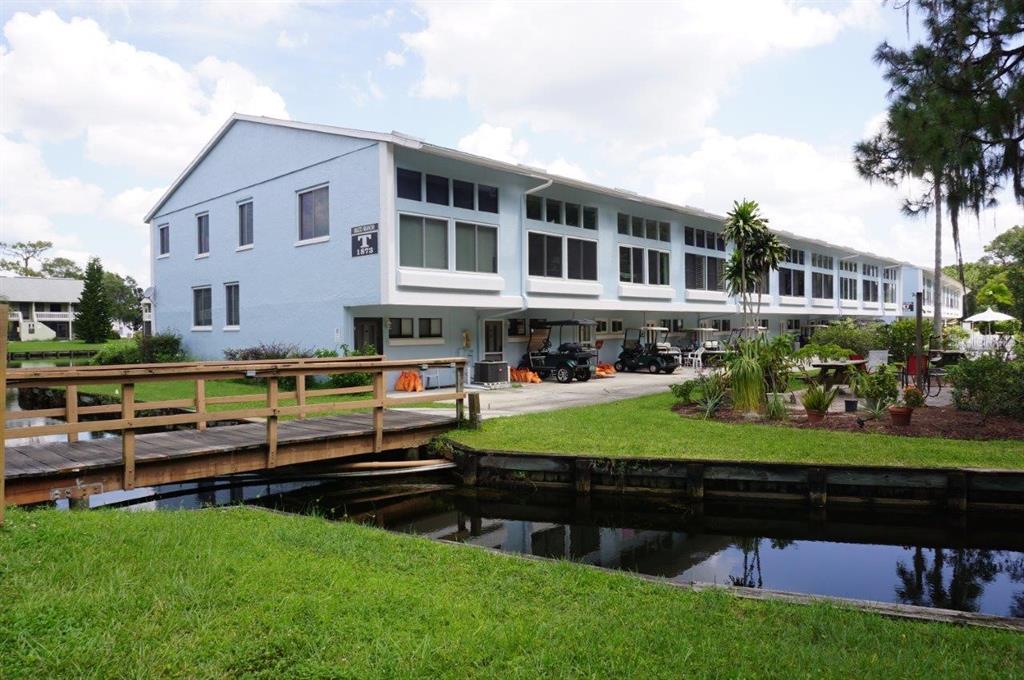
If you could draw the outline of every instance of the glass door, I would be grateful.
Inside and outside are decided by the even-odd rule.
[[[484,355],[483,357],[485,361],[500,361],[504,359],[503,352],[503,342],[504,322],[501,320],[484,320]]]

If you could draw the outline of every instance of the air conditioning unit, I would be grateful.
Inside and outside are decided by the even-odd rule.
[[[508,363],[505,361],[483,361],[474,363],[474,382],[487,384],[490,383],[503,383],[508,382]]]

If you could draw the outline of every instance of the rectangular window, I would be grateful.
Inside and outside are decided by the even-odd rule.
[[[794,264],[803,265],[805,262],[805,251],[791,248],[787,248],[785,256],[785,261]]]
[[[695,246],[695,232],[694,228],[686,226],[688,227],[684,227],[684,244],[690,246]]]
[[[597,209],[594,207],[583,206],[583,228],[592,230],[596,230],[598,225]]]
[[[623,319],[611,319],[609,323],[610,323],[610,329],[611,333],[615,334],[622,333],[623,329]]]
[[[461,271],[497,273],[497,228],[460,222],[456,222],[455,231],[456,260],[455,265],[456,270]]]
[[[535,195],[527,195],[526,200],[526,214],[528,219],[537,220],[539,221],[543,219],[542,213],[543,201],[541,198]]]
[[[437,269],[448,269],[448,249],[447,242],[448,222],[443,220],[400,214],[399,249],[400,266],[419,267]]]
[[[834,297],[833,281],[833,276],[829,274],[825,274],[821,272],[812,272],[812,297],[819,299],[831,299]]]
[[[800,270],[780,267],[778,270],[779,278],[780,295],[795,297],[801,297],[805,296],[805,278],[804,271]]]
[[[658,236],[659,240],[666,242],[671,242],[671,232],[670,223],[666,222],[659,222],[659,229]]]
[[[225,318],[225,326],[230,327],[238,327],[240,324],[240,307],[239,284],[237,282],[225,284],[225,307],[226,311]]]
[[[648,250],[648,284],[653,285],[669,285],[670,259],[670,253],[656,250]]]
[[[238,247],[253,245],[253,202],[249,201],[238,205]]]
[[[452,189],[453,203],[454,207],[472,210],[474,209],[474,201],[475,187],[473,183],[460,180],[452,180]]]
[[[895,284],[889,281],[883,281],[883,290],[884,302],[892,304],[896,302],[896,288]]]
[[[646,238],[654,240],[658,240],[658,224],[656,220],[649,220],[645,220],[645,226]]]
[[[193,288],[193,328],[210,328],[212,325],[212,289],[209,287],[201,287],[197,288]]]
[[[639,284],[644,282],[644,249],[639,247],[619,246],[620,281]]]
[[[197,254],[201,255],[209,253],[209,214],[197,215]]]
[[[863,273],[864,277],[869,278],[878,278],[878,266],[865,264],[863,267]]]
[[[866,279],[862,281],[863,287],[863,300],[866,302],[877,302],[879,294],[878,282],[876,281]]]
[[[643,218],[637,217],[631,217],[632,236],[640,238],[644,237],[644,222]]]
[[[477,209],[482,212],[499,213],[499,196],[497,187],[481,184],[477,186]]]
[[[703,248],[707,247],[706,240],[706,231],[697,229],[696,232],[696,241],[695,243],[696,247]]]
[[[428,174],[426,176],[426,201],[430,203],[447,206],[450,205],[449,198],[449,180],[445,177]]]
[[[551,199],[545,199],[545,218],[548,223],[562,224],[562,203],[563,202]]]
[[[508,337],[523,337],[527,335],[525,318],[514,318],[508,320],[508,324],[507,331]]]
[[[442,318],[420,318],[418,321],[420,338],[439,338],[443,337],[442,330]]]
[[[815,253],[812,253],[811,264],[812,262],[812,267],[829,270],[832,270],[834,266],[834,260],[832,256],[828,256]]]
[[[158,226],[158,238],[159,244],[158,249],[159,255],[166,255],[170,253],[169,230],[169,225],[165,225]]]
[[[388,332],[389,338],[393,339],[410,338],[414,337],[413,331],[414,329],[412,318],[389,318]]]
[[[567,253],[567,278],[577,280],[597,280],[597,243],[593,241],[580,239],[568,238],[566,243]]]
[[[858,263],[846,260],[840,260],[839,267],[841,271],[856,273],[858,270]],[[868,265],[865,265],[865,275],[868,275]]]
[[[562,278],[562,241],[561,237],[537,233],[529,233],[528,245],[529,275]]]
[[[323,187],[299,194],[300,210],[300,223],[299,236],[300,240],[305,240],[329,236],[329,202],[328,187]]]
[[[840,277],[840,298],[844,300],[857,300],[857,279],[846,277]]]
[[[630,231],[630,220],[629,216],[623,213],[617,213],[617,228],[619,234],[629,235]]]
[[[596,334],[606,334],[608,331],[608,319],[595,319],[596,326],[594,328]]]
[[[401,168],[397,168],[397,194],[398,198],[406,199],[416,201],[422,201],[422,173]]]
[[[565,203],[565,223],[567,226],[580,227],[580,205],[571,203]]]
[[[720,291],[724,290],[724,283],[723,279],[725,259],[690,253],[686,253],[684,261],[685,267],[685,278],[686,288],[696,290],[709,290]]]

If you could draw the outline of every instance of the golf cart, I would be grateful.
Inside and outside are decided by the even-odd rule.
[[[614,366],[617,371],[635,371],[644,369],[653,374],[660,372],[671,374],[681,365],[681,351],[668,342],[668,328],[657,326],[647,326],[640,328],[630,328],[625,331],[623,340],[622,349]]]
[[[522,358],[519,364],[520,369],[527,368],[537,373],[541,379],[546,379],[553,374],[559,383],[570,383],[573,379],[587,382],[596,372],[597,355],[595,351],[578,343],[578,328],[582,326],[597,326],[593,320],[544,321],[531,328],[527,352]],[[552,350],[552,334],[557,329],[557,348]],[[566,338],[571,330],[571,338]]]

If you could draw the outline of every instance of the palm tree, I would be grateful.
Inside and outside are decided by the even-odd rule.
[[[783,260],[786,249],[768,227],[768,219],[762,216],[757,202],[745,199],[735,203],[727,215],[722,235],[735,246],[732,255],[725,267],[725,278],[729,294],[739,297],[744,329],[750,327],[749,316],[753,308],[752,295],[757,294],[756,314],[760,314],[766,276],[771,270],[776,269]]]

